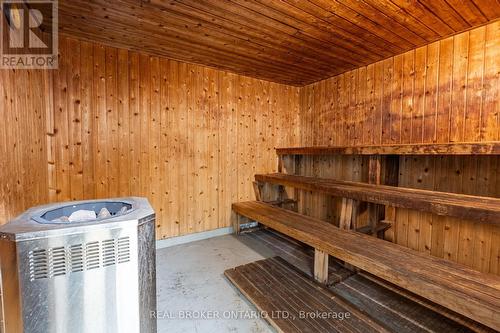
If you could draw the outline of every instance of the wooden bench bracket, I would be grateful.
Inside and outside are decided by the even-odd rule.
[[[315,249],[314,262],[314,279],[320,283],[325,284],[328,282],[328,277],[329,259],[329,255],[321,250]]]

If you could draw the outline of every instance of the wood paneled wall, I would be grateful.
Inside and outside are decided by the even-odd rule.
[[[500,21],[469,31],[305,87],[301,90],[301,124],[303,143],[307,145],[338,145],[485,141],[500,140],[499,84],[500,62]],[[393,240],[408,247],[463,263],[482,271],[500,274],[500,228],[456,219],[440,217],[402,209],[397,209]],[[500,197],[500,159],[495,157],[406,157],[400,159],[399,184],[403,186]],[[353,162],[358,166],[354,170],[366,170],[366,160],[352,156],[320,159],[306,159],[303,172],[307,174],[320,173],[328,177],[361,180],[366,173],[348,172],[341,166]],[[330,205],[331,199],[320,196],[313,197],[305,194],[303,209],[307,212],[330,220],[335,217],[335,205]]]
[[[158,238],[168,237],[230,226],[231,202],[254,198],[252,182],[254,173],[274,171],[276,167],[275,146],[299,145],[299,89],[139,53],[61,37],[60,44],[60,68],[56,71],[0,71],[2,99],[0,118],[4,120],[0,137],[2,157],[0,224],[31,206],[48,202],[133,195],[148,197],[157,212]]]

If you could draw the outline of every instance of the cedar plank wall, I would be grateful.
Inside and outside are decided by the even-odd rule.
[[[0,224],[31,206],[48,202],[134,195],[148,197],[157,212],[157,237],[162,238],[230,226],[231,202],[254,199],[252,182],[254,173],[277,171],[274,147],[299,145],[299,88],[269,82],[231,74],[207,68],[67,38],[60,38],[61,67],[56,71],[0,70],[1,108],[2,130],[0,134],[1,163]]]
[[[479,141],[500,140],[499,98],[500,44],[500,21],[451,37],[385,60],[304,87],[301,92],[301,128],[304,145],[337,145]],[[500,274],[500,228],[402,209],[397,209],[393,238],[398,244],[465,264],[481,271]],[[399,184],[403,186],[500,197],[499,157],[406,157],[400,159]],[[367,181],[367,160],[354,157],[304,159],[302,173],[328,177]],[[339,209],[330,207],[339,203],[327,197],[302,193],[301,210],[309,214],[336,221]]]

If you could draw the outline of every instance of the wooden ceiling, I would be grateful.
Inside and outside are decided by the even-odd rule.
[[[63,34],[127,49],[142,51],[186,62],[201,64],[245,75],[282,83],[301,86],[371,63],[496,19],[500,17],[500,0],[224,0],[59,0],[60,30]]]

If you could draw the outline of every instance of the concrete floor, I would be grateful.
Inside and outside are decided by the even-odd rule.
[[[162,249],[157,251],[158,333],[190,332],[213,333],[232,332],[274,332],[273,328],[264,320],[260,318],[255,318],[256,313],[254,307],[246,301],[224,276],[223,272],[230,268],[262,259],[268,256],[265,250],[261,249],[257,252],[232,235],[228,235]],[[189,315],[205,318],[191,319],[180,318]]]

